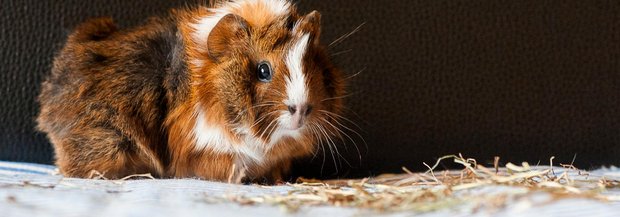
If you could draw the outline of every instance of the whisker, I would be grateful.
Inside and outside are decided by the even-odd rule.
[[[277,130],[278,126],[278,124],[275,124],[272,129],[271,129],[267,135],[268,138],[272,138],[271,137],[276,130]],[[277,121],[277,117],[275,120]]]
[[[329,137],[325,131],[324,131],[320,125],[317,125],[317,128],[322,135],[325,140],[327,145],[330,150],[336,171],[337,174],[339,171],[338,167],[338,163],[336,162],[336,158],[334,154],[334,151],[330,142],[329,141]]]
[[[352,166],[341,153],[340,153],[336,144],[328,135],[330,134],[335,135],[333,132],[329,133],[327,131],[325,128],[326,127],[321,127],[321,129],[326,135],[326,137],[328,140],[333,146],[335,151],[336,151],[337,156],[339,156],[339,157],[338,161],[340,162],[340,166],[342,167],[341,163],[341,159],[345,161],[345,163],[351,167],[353,167]]]
[[[322,110],[318,110],[325,112],[323,113],[333,118],[334,122],[340,126],[354,133],[364,142],[366,150],[368,150],[368,145],[367,143],[361,134],[354,130],[339,122],[338,120],[339,118],[344,120],[348,120],[341,116],[338,118],[331,115],[338,115],[334,113],[328,113],[328,111]],[[354,123],[349,120],[351,123],[356,124]],[[360,127],[356,125],[358,128]]]
[[[366,22],[363,22],[353,30],[350,32],[343,35],[332,42],[327,46],[330,47],[331,47],[340,43],[346,39],[360,30],[363,25],[365,25]]]
[[[259,137],[259,138],[263,138],[264,133],[270,128],[273,123],[277,121],[277,119],[273,119],[267,127],[263,130],[262,131],[262,132]]]
[[[323,99],[320,101],[323,102],[329,100],[342,99],[353,95],[356,93],[352,93],[345,95],[336,97],[332,97]]]
[[[337,132],[341,132],[342,133],[350,139],[351,139],[349,136],[337,127],[323,118],[318,118],[320,119],[324,122],[328,124],[333,127],[333,129],[337,130]],[[342,143],[347,151],[348,151],[348,149],[346,145],[346,143],[340,134],[340,133],[337,136],[334,132],[334,135],[340,138],[343,143]],[[352,139],[354,146],[358,152],[358,154],[360,158],[360,163],[361,161],[361,153],[358,148],[356,144]],[[344,157],[338,153],[351,168],[352,166],[348,160]],[[336,146],[336,144],[333,145]],[[332,142],[333,144],[333,139]]]
[[[322,176],[324,168],[326,160],[326,150],[322,141],[322,140],[315,127],[314,124],[309,125],[312,127],[313,131],[315,134],[318,140],[317,141],[321,148],[323,157],[320,173]]]
[[[356,73],[352,75],[345,78],[345,80],[347,80],[357,76],[366,70],[366,67],[362,69]]]
[[[239,112],[235,118],[236,119],[243,114],[245,114],[248,110],[260,107],[271,106],[277,105],[278,104],[270,103],[263,103],[265,104],[261,104],[253,106],[249,108],[244,109],[243,111]]]
[[[323,155],[325,155],[325,147],[324,147],[322,139],[319,134],[314,124],[309,124],[309,129],[311,130],[313,139],[315,139],[315,141],[318,145],[319,143],[319,147],[321,150]],[[323,164],[325,163],[325,156],[323,156]],[[318,154],[318,151],[315,153]],[[312,158],[314,159],[316,156]],[[322,165],[323,168],[324,165]]]
[[[278,94],[275,96],[286,97],[287,95],[277,90],[272,89],[272,90],[269,91],[274,91],[272,92]],[[274,103],[278,103],[280,102],[276,102]]]
[[[265,119],[272,114],[276,112],[279,112],[277,111],[272,111],[268,113],[264,115],[262,115],[264,116],[258,119],[260,120],[258,120],[253,124],[248,128],[251,128],[255,126],[261,122]]]
[[[365,124],[368,125],[370,125],[370,123],[363,119],[358,113],[351,109],[347,107],[342,107],[349,112],[350,112],[354,115],[361,121]]]
[[[257,104],[257,105],[250,107],[253,108],[258,107],[266,105],[276,105],[276,102],[274,102],[268,101],[270,102],[265,102],[261,104]]]
[[[360,164],[361,164],[361,159],[362,157],[361,152],[355,141],[348,134],[331,123],[326,120],[322,118],[321,118],[322,120],[330,125],[339,132],[343,135],[347,137],[353,144],[358,154],[358,156]],[[343,140],[341,136],[341,138],[344,145],[345,143],[344,138]],[[345,145],[345,149],[347,146]]]
[[[313,130],[311,125],[310,124],[306,127],[308,127],[308,130],[312,140],[313,140],[313,143],[317,143],[318,141],[318,139],[317,139],[314,131]],[[313,150],[312,155],[313,153],[313,157],[312,159],[313,161],[316,157],[319,151],[320,150]],[[321,148],[320,144],[318,147],[319,148]]]
[[[328,122],[324,118],[318,117],[322,122],[329,124],[332,128],[336,130],[336,132],[330,132],[330,134],[336,137],[341,140],[341,141],[344,146],[346,151],[348,151],[348,147],[346,146],[346,142],[345,142],[343,137],[339,134],[340,131],[332,124]]]
[[[333,57],[340,55],[351,52],[352,51],[354,50],[352,49],[348,49],[346,50],[335,52],[331,54],[329,55]]]
[[[351,120],[341,115],[325,110],[319,110],[319,111],[331,116],[331,117],[335,118],[333,119],[339,118],[348,122],[352,124],[359,129],[365,132],[361,127]]]

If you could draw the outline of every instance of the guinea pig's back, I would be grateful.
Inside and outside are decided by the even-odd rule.
[[[39,119],[39,126],[43,131],[47,131],[46,122],[51,121],[59,124],[64,121],[61,117],[66,116],[68,122],[74,122],[82,116],[93,110],[108,110],[105,112],[120,113],[124,111],[139,112],[149,104],[156,103],[161,100],[163,80],[167,66],[170,46],[158,32],[165,31],[162,25],[152,25],[156,22],[124,32],[118,32],[111,18],[96,18],[79,25],[68,38],[65,45],[55,58],[51,73],[43,83],[39,100],[41,104],[41,113]],[[65,127],[72,124],[64,123]]]
[[[100,145],[112,144],[121,151],[126,150],[130,152],[151,152],[146,154],[158,158],[165,155],[165,145],[161,126],[169,109],[169,104],[174,102],[176,93],[185,87],[181,68],[185,67],[182,59],[181,42],[177,40],[175,22],[167,19],[151,19],[147,24],[125,31],[118,31],[110,18],[96,18],[88,21],[78,26],[68,38],[65,45],[55,58],[51,73],[43,83],[39,97],[40,113],[37,120],[39,129],[47,134],[56,149],[57,158],[70,152],[99,152],[109,147],[87,147],[91,144],[97,145],[95,139],[102,140]]]

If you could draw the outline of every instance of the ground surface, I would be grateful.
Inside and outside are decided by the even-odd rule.
[[[595,186],[596,196],[583,193],[593,191],[580,188],[566,190],[581,192],[557,197],[549,191],[533,191],[521,186],[502,185],[474,186],[470,184],[453,186],[448,188],[441,184],[421,185],[393,189],[379,197],[375,192],[384,191],[387,186],[376,184],[361,184],[361,190],[349,187],[327,188],[320,184],[268,186],[244,185],[221,183],[190,179],[174,180],[93,180],[66,178],[53,174],[54,167],[0,162],[0,216],[146,216],[150,217],[163,216],[366,216],[374,215],[391,216],[523,216],[620,216],[620,190],[615,186],[599,189]],[[620,179],[620,170],[615,168],[593,171],[584,176],[562,168],[555,168],[554,174],[566,174],[576,180],[599,180],[603,177],[611,181]],[[434,198],[405,202],[399,201],[403,204],[401,208],[386,203],[393,203],[395,197],[404,192],[408,195],[418,192],[446,192],[450,189],[447,198]],[[355,192],[365,192],[365,198],[371,197],[376,198],[363,203],[375,204],[364,208],[354,208],[365,206],[346,201],[358,200],[349,198]],[[441,175],[437,174],[419,176],[442,181]],[[387,210],[375,209],[380,201],[385,201]],[[311,205],[291,206],[289,202],[301,201]],[[335,195],[344,198],[342,202],[334,202]],[[371,179],[363,182],[372,183]],[[335,205],[355,207],[339,207]],[[323,189],[318,192],[315,188]]]

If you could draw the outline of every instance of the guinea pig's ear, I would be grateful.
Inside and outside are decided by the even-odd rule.
[[[320,35],[321,31],[321,14],[317,11],[316,10],[302,17],[295,29],[302,34],[309,34],[310,38],[310,39],[313,43],[318,44],[319,42]]]
[[[229,51],[230,45],[232,41],[241,39],[249,37],[249,26],[245,19],[237,15],[232,14],[228,14],[221,18],[209,34],[207,41],[207,45],[208,53],[210,58],[216,61],[220,59],[224,54]]]

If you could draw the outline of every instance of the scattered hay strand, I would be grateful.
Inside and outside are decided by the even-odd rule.
[[[118,185],[125,183],[125,181],[132,179],[140,179],[145,178],[155,180],[153,179],[157,179],[149,173],[143,174],[135,174],[129,175],[119,179],[110,179],[105,176],[105,173],[102,173],[96,170],[91,170],[90,175],[89,173],[88,179],[101,180],[105,180],[110,181],[115,184],[120,184]]]
[[[423,163],[429,170],[423,173],[415,173],[403,167],[404,174],[388,174],[370,178],[346,180],[330,180],[324,181],[312,179],[299,178],[296,183],[285,184],[292,189],[285,195],[246,196],[240,195],[220,198],[225,201],[232,201],[246,205],[263,204],[283,206],[289,212],[298,211],[301,207],[314,206],[330,206],[360,208],[383,212],[405,211],[424,212],[467,206],[474,212],[483,208],[493,210],[504,207],[518,199],[537,193],[546,193],[550,195],[551,201],[566,198],[583,198],[604,201],[620,201],[618,195],[603,194],[607,188],[620,188],[620,180],[615,180],[603,177],[592,179],[587,172],[575,168],[572,164],[559,167],[553,167],[554,157],[550,157],[550,167],[542,166],[531,167],[527,162],[523,162],[520,166],[509,162],[503,168],[499,164],[499,157],[495,157],[491,169],[479,164],[473,158],[465,158],[461,154],[446,156],[439,158],[432,167]],[[441,161],[449,159],[463,166],[463,170],[449,170],[439,171],[435,170]],[[477,189],[491,188],[509,186],[510,190],[501,191],[497,194],[488,194],[480,193]]]

